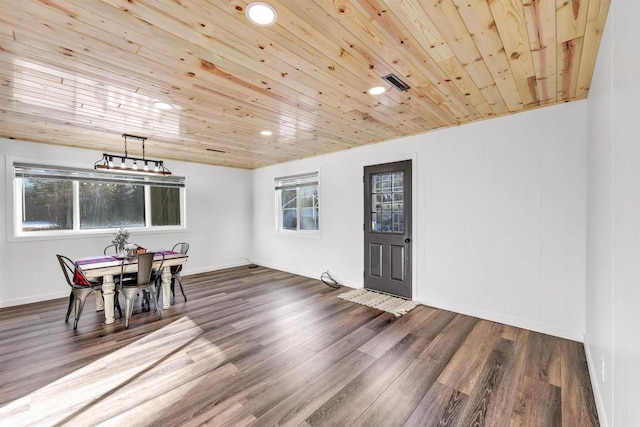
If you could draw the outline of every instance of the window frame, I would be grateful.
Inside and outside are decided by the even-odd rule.
[[[26,163],[46,167],[57,168],[70,167],[75,169],[74,165],[64,165],[49,161],[45,162],[22,158],[7,156],[5,161],[7,189],[7,242],[13,242],[35,240],[52,240],[64,238],[82,238],[94,236],[113,235],[120,227],[80,229],[80,195],[79,186],[82,178],[72,179],[73,195],[73,228],[66,230],[54,230],[22,231],[22,201],[23,191],[22,178],[15,175],[14,164]],[[143,186],[145,203],[145,227],[126,227],[133,234],[154,234],[180,232],[187,232],[187,212],[186,185],[179,187],[180,195],[180,225],[151,226],[151,194],[150,187],[155,184],[133,183],[134,184]],[[174,177],[185,181],[184,177]]]
[[[320,175],[320,170],[311,172],[274,178],[275,206],[275,232],[288,236],[315,238],[320,238],[322,225],[322,213]],[[301,229],[301,209],[300,188],[312,186],[314,183],[304,183],[288,186],[296,189],[296,230],[283,228],[283,218],[284,214],[282,206],[282,192],[283,188],[280,188],[279,182],[298,179],[302,180],[314,178],[317,195],[318,215],[318,230],[307,230]]]

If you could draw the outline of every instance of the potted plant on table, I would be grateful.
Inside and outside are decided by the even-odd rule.
[[[130,233],[123,228],[120,228],[118,232],[116,233],[115,238],[112,242],[116,247],[116,253],[120,255],[124,254],[125,250],[125,245],[127,245]]]

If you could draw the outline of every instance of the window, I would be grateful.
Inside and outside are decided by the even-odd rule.
[[[49,166],[14,162],[14,188],[15,236],[53,235],[73,232],[120,228],[140,228],[153,229],[163,227],[183,227],[184,198],[183,194],[184,178],[172,176],[138,176],[85,169]]]
[[[80,181],[79,186],[80,229],[88,229],[138,227],[145,227],[145,207],[144,186],[138,185]]]
[[[318,185],[318,172],[313,173],[280,178],[275,178],[275,187],[278,210],[278,230],[282,231],[303,232],[307,232],[311,233],[319,231],[319,208]]]
[[[151,221],[151,226],[162,226],[181,225],[181,217],[180,192],[179,188],[157,187],[150,187],[151,209],[152,216]]]
[[[73,190],[71,181],[43,178],[23,178],[22,183],[22,231],[61,230],[68,230],[73,228]]]

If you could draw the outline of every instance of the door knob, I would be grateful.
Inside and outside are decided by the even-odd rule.
[[[410,243],[411,239],[409,238],[405,238],[404,241],[406,243]]]

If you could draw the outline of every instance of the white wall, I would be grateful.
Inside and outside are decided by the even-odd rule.
[[[131,240],[148,248],[171,247],[175,242],[186,241],[190,243],[189,261],[185,266],[185,275],[244,264],[250,252],[252,203],[251,194],[251,172],[246,170],[218,167],[173,161],[168,161],[167,165],[175,175],[186,176],[187,230],[169,233],[138,233],[133,228]],[[26,142],[0,139],[0,227],[0,306],[8,306],[49,299],[68,295],[68,286],[64,280],[55,255],[61,253],[73,258],[101,253],[113,238],[112,234],[32,241],[9,241],[12,231],[7,229],[7,216],[11,211],[11,184],[6,182],[6,157],[21,157],[37,162],[70,162],[79,167],[90,167],[102,156],[101,152]]]
[[[640,26],[640,2],[617,0],[612,3],[589,95],[588,120],[588,225],[586,303],[587,316],[585,342],[592,379],[602,425],[615,426],[640,426],[640,314],[640,144],[640,83],[637,76],[640,71]],[[600,369],[604,361],[604,382]]]
[[[363,165],[414,158],[414,230],[413,235],[414,299],[432,305],[577,340],[583,340],[585,299],[586,161],[586,101],[579,101],[396,140],[256,170],[253,176],[254,212],[253,258],[256,263],[317,278],[327,269],[339,282],[354,287],[363,286]],[[276,232],[273,178],[314,170],[320,170],[321,239],[289,237]]]

